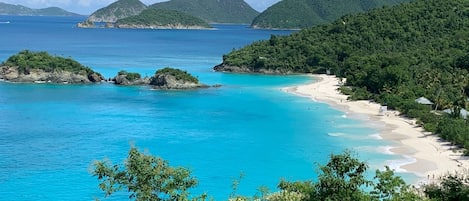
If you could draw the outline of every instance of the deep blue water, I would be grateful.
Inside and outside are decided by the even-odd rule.
[[[242,173],[244,177],[241,181],[238,192],[245,195],[254,195],[258,186],[267,186],[273,191],[280,179],[299,180],[316,179],[316,163],[325,163],[330,153],[337,153],[347,148],[356,151],[362,159],[368,161],[372,169],[399,162],[401,157],[384,153],[385,148],[393,144],[375,138],[377,131],[359,119],[366,117],[349,118],[342,112],[335,110],[324,104],[283,92],[282,87],[311,82],[308,76],[271,76],[213,73],[212,67],[221,62],[222,55],[252,42],[269,38],[271,34],[284,35],[292,33],[288,31],[251,30],[244,25],[215,25],[215,30],[136,30],[114,29],[78,29],[73,26],[83,18],[65,17],[22,17],[0,16],[0,21],[10,21],[10,24],[0,24],[0,61],[22,50],[47,51],[55,55],[73,58],[108,77],[114,77],[120,69],[151,75],[159,68],[169,66],[184,69],[197,76],[205,84],[223,84],[221,88],[177,92],[173,91],[157,91],[144,87],[121,87],[108,84],[86,85],[65,85],[0,83],[0,175],[0,194],[2,200],[91,200],[104,196],[97,187],[98,181],[90,173],[92,161],[107,158],[116,163],[123,163],[131,144],[167,160],[173,165],[188,167],[199,180],[199,184],[194,193],[206,192],[218,200],[225,200],[231,192],[232,181]],[[125,194],[110,197],[110,200],[125,200]]]

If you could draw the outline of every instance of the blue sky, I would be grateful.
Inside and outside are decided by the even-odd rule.
[[[68,11],[74,12],[76,13],[88,15],[98,9],[106,6],[117,0],[0,0],[0,2],[8,3],[17,5],[17,4],[25,6],[32,8],[42,8],[49,7],[53,6],[60,7]],[[281,0],[244,0],[248,3],[255,9],[259,11],[263,11],[264,10],[271,5]],[[166,1],[168,0],[140,0],[144,3],[148,5],[158,2]]]

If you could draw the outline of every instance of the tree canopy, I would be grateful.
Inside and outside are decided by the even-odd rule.
[[[374,8],[378,8],[384,6],[388,6],[410,1],[411,0],[350,0],[346,2],[342,0],[282,0],[265,10],[254,19],[251,26],[257,28],[291,29],[296,29],[310,27],[317,25],[329,23],[339,18],[344,15],[368,11]]]
[[[162,201],[166,200],[171,201],[177,200],[180,201],[189,200],[190,194],[188,190],[196,186],[198,181],[192,176],[190,171],[186,168],[169,166],[169,163],[161,158],[139,152],[136,147],[132,147],[129,152],[127,159],[123,166],[115,165],[106,160],[95,162],[92,174],[98,178],[101,182],[98,186],[105,192],[105,196],[107,197],[118,191],[126,189],[129,193],[129,199],[139,201]],[[199,199],[197,196],[193,200]],[[199,197],[203,198],[204,196]]]
[[[394,174],[393,170],[386,166],[384,170],[376,170],[374,178],[370,179],[367,175],[368,166],[365,162],[361,161],[348,150],[338,154],[330,154],[330,160],[324,165],[319,165],[318,181],[292,181],[281,180],[278,186],[279,191],[271,193],[267,190],[260,196],[249,197],[234,194],[230,196],[230,201],[246,201],[250,200],[283,201],[287,200],[302,201],[397,201],[404,200],[421,201],[430,199],[434,201],[465,200],[469,197],[469,176],[464,173],[444,175],[439,182],[425,185],[418,189],[406,184],[402,178]],[[156,200],[160,201],[171,200],[183,201],[190,200],[207,200],[208,195],[191,196],[189,190],[197,185],[197,181],[188,169],[181,167],[173,167],[166,161],[161,158],[139,152],[136,147],[131,147],[127,159],[123,165],[114,165],[106,160],[94,162],[93,174],[101,182],[99,186],[104,192],[107,197],[118,191],[128,191],[130,200],[145,201]],[[233,188],[237,189],[238,180]]]

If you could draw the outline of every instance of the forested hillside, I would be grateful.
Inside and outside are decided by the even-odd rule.
[[[267,72],[288,73],[305,73],[309,72],[324,73],[329,70],[338,76],[346,78],[346,87],[342,88],[354,99],[373,99],[389,106],[400,110],[410,117],[417,117],[426,129],[438,133],[443,137],[469,149],[469,127],[465,119],[459,117],[460,108],[467,108],[467,99],[469,92],[469,2],[464,0],[417,0],[390,8],[377,9],[365,14],[347,15],[330,24],[307,29],[286,37],[272,36],[270,40],[257,42],[223,56],[223,63],[214,69],[221,71]],[[430,107],[416,104],[414,100],[422,96],[427,97],[436,104]],[[438,111],[444,109],[454,110],[452,116]]]
[[[251,26],[255,28],[295,29],[310,27],[321,24],[325,24],[333,21],[344,15],[358,13],[368,11],[374,8],[379,8],[385,6],[395,5],[403,2],[407,2],[412,0],[350,0],[346,1],[342,0],[282,0],[267,9],[254,19]]]
[[[250,24],[252,21],[259,13],[243,0],[173,0],[165,2],[157,3],[149,6],[152,8],[158,9],[175,10],[187,13],[205,20],[210,23],[243,23]]]
[[[199,18],[178,11],[170,10],[161,10],[149,8],[141,12],[139,15],[133,16],[118,20],[116,23],[116,27],[122,27],[145,28],[206,28],[210,28],[210,25],[203,20]]]
[[[86,21],[93,22],[116,22],[117,20],[132,16],[137,15],[144,10],[147,6],[140,1],[138,0],[119,0],[103,8],[99,9],[90,15]]]

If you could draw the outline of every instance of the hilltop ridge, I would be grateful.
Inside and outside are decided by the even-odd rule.
[[[97,10],[88,17],[86,21],[89,22],[106,22],[113,23],[120,19],[128,17],[137,15],[147,8],[145,4],[138,0],[119,0],[107,6]]]
[[[252,21],[259,13],[243,0],[173,0],[165,2],[157,3],[149,6],[149,7],[157,9],[175,10],[189,14],[200,18],[205,20],[209,23],[239,23],[250,24]]]
[[[282,0],[268,8],[256,17],[252,22],[251,27],[256,28],[281,29],[299,29],[332,22],[333,21],[344,15],[365,12],[375,8],[394,5],[404,2],[412,1],[410,0],[350,0],[345,3],[343,0]]]

